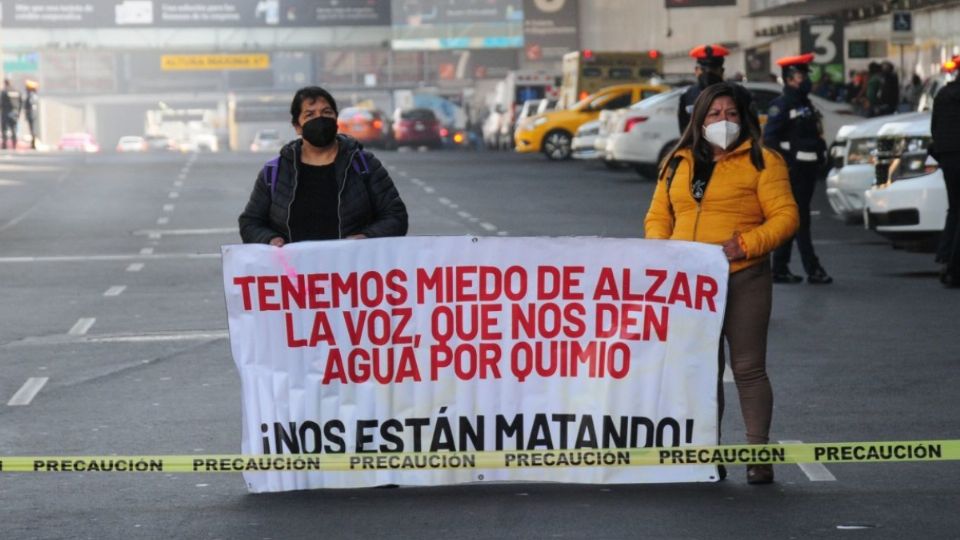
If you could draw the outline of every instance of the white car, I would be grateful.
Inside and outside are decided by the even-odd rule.
[[[572,156],[574,159],[589,160],[598,158],[595,146],[595,141],[600,128],[601,120],[594,120],[583,124],[579,127],[571,143]]]
[[[829,203],[836,214],[848,223],[860,222],[863,216],[864,192],[875,183],[876,173],[876,152],[877,136],[881,128],[895,117],[888,115],[867,120],[855,125],[845,125],[838,130],[835,137],[836,144],[831,147],[831,158],[834,162],[834,166],[829,172],[826,179],[826,193]]]
[[[878,182],[865,192],[864,222],[866,227],[888,238],[897,246],[931,248],[944,228],[947,209],[946,188],[942,172],[935,161],[926,154],[931,139],[930,114],[925,112],[899,116],[896,121],[887,123],[878,134]],[[886,170],[885,178],[882,169]]]
[[[147,142],[142,136],[123,136],[118,141],[116,148],[116,152],[144,152],[148,150]]]
[[[680,96],[687,88],[678,88],[671,91],[656,95],[636,103],[627,109],[622,109],[609,116],[601,128],[600,136],[606,138],[605,159],[633,164],[641,175],[649,177],[654,174],[660,162],[677,142],[680,136],[677,117]],[[823,116],[824,130],[828,137],[828,146],[832,141],[833,136],[842,125],[854,122],[857,118],[849,104],[835,103],[811,94],[810,99]],[[766,112],[771,102],[782,93],[782,86],[774,83],[756,82],[746,82],[742,85],[752,93],[763,124],[766,120]]]

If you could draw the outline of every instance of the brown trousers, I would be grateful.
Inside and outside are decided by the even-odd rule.
[[[737,388],[746,431],[747,442],[751,444],[768,444],[773,404],[772,390],[766,371],[766,358],[767,338],[772,302],[772,278],[769,262],[765,261],[732,274],[729,276],[727,301],[719,353],[718,410],[718,436],[724,408],[723,376],[724,366],[724,341],[729,345],[730,363]]]

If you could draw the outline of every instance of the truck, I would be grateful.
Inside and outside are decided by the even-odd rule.
[[[514,131],[519,113],[525,102],[532,100],[555,100],[559,94],[560,77],[554,74],[537,70],[515,70],[509,72],[503,80],[498,82],[494,91],[488,100],[489,115],[484,124],[483,131],[485,144],[491,148],[504,148],[512,145]]]
[[[598,52],[587,49],[564,54],[562,66],[562,78],[557,109],[570,108],[579,101],[605,87],[622,84],[635,83],[648,83],[653,78],[663,73],[663,55],[657,50],[626,52]]]

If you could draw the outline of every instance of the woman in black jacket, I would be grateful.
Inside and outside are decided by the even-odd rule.
[[[268,243],[279,247],[289,242],[316,240],[368,238],[405,235],[409,226],[406,209],[387,171],[379,161],[353,138],[337,133],[337,109],[335,100],[325,89],[313,86],[298,90],[291,105],[292,124],[300,138],[285,145],[278,156],[266,164],[259,173],[248,203],[239,218],[240,233],[244,243]]]

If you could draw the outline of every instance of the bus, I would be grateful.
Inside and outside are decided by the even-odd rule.
[[[591,50],[569,52],[563,56],[561,89],[557,108],[568,108],[584,98],[607,86],[631,83],[643,83],[662,73],[663,63],[662,54],[656,50],[632,52],[595,52]]]

